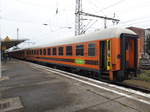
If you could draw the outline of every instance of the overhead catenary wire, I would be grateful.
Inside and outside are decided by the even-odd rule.
[[[101,10],[104,11],[106,10],[109,9],[109,6],[112,6],[112,7],[110,7],[110,8],[113,8],[114,7],[113,5],[115,5],[115,6],[121,3],[122,3],[121,0],[118,0],[118,2],[114,3],[105,7],[102,9]],[[27,2],[25,0],[15,0],[19,2],[21,1],[23,3],[23,2],[26,2],[25,4],[28,4],[32,6],[33,5],[33,6],[40,6],[40,7],[43,6],[44,6],[39,4],[39,5],[35,3],[33,3],[31,2],[31,4],[30,4],[30,1],[27,1]],[[95,6],[96,8],[99,9],[99,7],[97,6],[97,2],[99,2],[98,0],[96,1],[95,0],[89,0],[92,5]],[[22,20],[19,20],[20,22],[22,22],[22,23],[31,23],[31,24],[38,24],[36,22],[33,21],[33,22],[32,21],[30,22],[30,21],[26,21],[26,20],[24,20],[22,21]],[[57,28],[54,28],[54,27],[57,27],[57,25],[56,26],[51,24],[53,24],[53,20],[51,19],[51,22],[50,25],[48,26],[53,27],[54,29],[57,29]],[[7,20],[9,21],[18,21],[18,20],[8,20],[9,18],[6,19],[6,22]],[[59,14],[60,13],[60,10],[59,9],[57,14]],[[134,22],[134,20],[132,22],[128,22],[128,23],[131,23]],[[122,0],[122,1],[125,1],[125,0]],[[127,24],[127,23],[124,23],[124,24]],[[138,24],[138,23],[135,23],[135,24]],[[3,17],[2,19],[4,19]],[[145,24],[144,22],[143,24]],[[141,18],[144,19],[144,18]],[[115,4],[117,4],[115,5]],[[120,3],[119,2],[120,2]],[[60,18],[59,18],[60,19]],[[58,20],[59,21],[59,20]],[[121,22],[122,23],[122,22]],[[142,23],[141,24],[142,24]],[[52,29],[52,28],[51,29]]]
[[[144,22],[146,18],[147,19],[150,20],[150,17],[146,17],[148,18],[144,17],[141,17],[143,18],[130,19],[130,20],[120,22],[121,24],[132,23],[132,22],[135,23],[137,21],[143,21],[144,19]]]
[[[90,27],[91,29],[91,25],[92,26],[99,20],[95,20],[94,22],[82,31],[82,33],[85,33]]]
[[[102,12],[104,10],[106,10],[115,6],[125,1],[126,0],[119,0],[119,1],[108,6],[101,9],[102,10],[97,11],[97,13]]]

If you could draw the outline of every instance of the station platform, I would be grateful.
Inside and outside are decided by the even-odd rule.
[[[129,99],[134,96],[134,97],[141,98],[133,93],[124,92],[125,95],[117,94],[115,92],[107,91],[107,89],[103,89],[103,87],[99,88],[88,85],[88,83],[84,83],[80,81],[65,77],[56,73],[44,70],[37,66],[32,66],[32,63],[28,62],[20,61],[21,60],[12,59],[12,60],[2,64],[2,75],[9,78],[0,81],[0,112],[150,112],[150,102],[146,96],[144,100],[139,100]]]

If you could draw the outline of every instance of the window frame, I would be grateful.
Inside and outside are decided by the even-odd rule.
[[[36,55],[36,50],[34,48],[34,55]]]
[[[50,56],[51,56],[51,48],[47,48],[47,55]]]
[[[73,54],[73,46],[71,45],[69,45],[64,48],[66,48],[66,52],[66,56],[72,56]],[[67,54],[68,53],[70,53],[70,52],[67,51],[67,47],[71,47],[71,52],[71,54]]]
[[[43,51],[43,55],[46,56],[47,55],[46,50],[46,48],[44,48]]]
[[[85,56],[84,53],[85,49],[85,45],[83,44],[77,44],[75,47],[76,51],[75,49],[76,53],[74,54],[77,56]],[[80,46],[83,45],[83,55],[77,55],[77,46]]]
[[[55,47],[52,48],[52,54],[53,56],[57,56],[57,48]],[[54,49],[55,49],[55,52],[54,52]],[[54,53],[56,53],[54,54]]]
[[[96,57],[97,53],[96,52],[96,42],[90,42],[92,43],[88,43],[87,50],[88,48],[87,52],[88,50],[87,56],[90,57]],[[94,48],[94,47],[90,47],[89,49],[89,44],[95,44],[95,54],[94,56],[90,56],[89,54],[89,50],[90,48]]]
[[[40,54],[42,57],[43,51],[42,53],[42,49],[40,49]]]
[[[64,56],[64,48],[65,47],[62,46],[58,47],[58,56]],[[62,52],[60,52],[60,48],[62,48]],[[60,54],[61,53],[63,54]]]
[[[32,55],[34,55],[34,50],[32,48]]]
[[[39,55],[39,49],[37,49],[36,52],[37,55]]]

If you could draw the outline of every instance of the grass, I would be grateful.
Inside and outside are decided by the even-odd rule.
[[[150,70],[141,70],[141,73],[137,74],[137,77],[135,79],[127,80],[124,81],[125,83],[130,84],[136,86],[145,88],[150,89]]]
[[[139,76],[137,77],[138,79],[150,82],[150,70],[143,70],[143,72],[142,70],[140,74],[137,75]]]

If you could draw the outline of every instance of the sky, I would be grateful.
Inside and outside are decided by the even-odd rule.
[[[74,36],[75,18],[75,6],[76,0],[0,0],[0,35],[2,39],[8,36],[12,39],[17,39],[17,28],[19,28],[19,39],[30,39],[18,46],[23,47],[27,47],[41,45],[60,40],[65,39],[63,38]],[[113,25],[112,21],[107,21],[107,28],[116,27],[126,27],[133,26],[143,28],[150,28],[150,0],[82,0],[82,8],[84,12],[90,13],[102,16],[113,17],[115,12],[115,18],[121,20],[117,25]],[[84,24],[87,29],[86,33],[104,29],[104,20],[102,19],[84,16],[83,26]],[[56,10],[58,11],[56,14]]]

